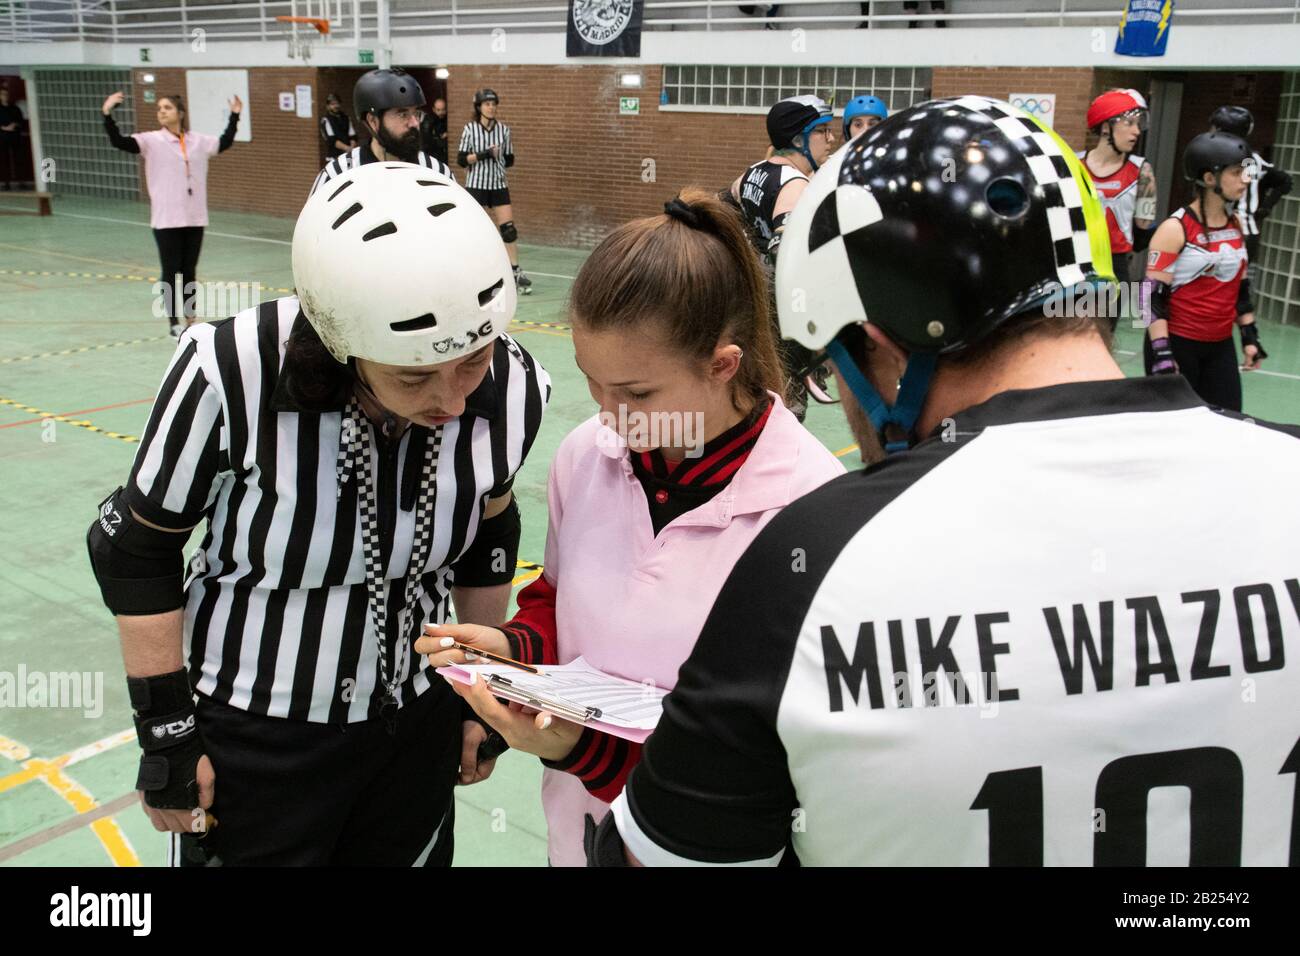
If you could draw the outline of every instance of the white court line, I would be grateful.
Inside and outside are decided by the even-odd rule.
[[[54,215],[59,216],[132,225],[142,228],[151,229],[149,224],[109,217],[92,216],[55,211]],[[205,236],[209,235],[251,241],[257,241],[285,245],[291,245],[290,241],[212,231],[205,227]]]
[[[132,729],[127,729],[71,751],[62,765],[63,769],[137,739],[136,732]]]
[[[1289,373],[1285,373],[1263,369],[1255,369],[1248,372],[1243,372],[1243,374],[1260,375],[1285,378],[1285,379],[1300,380],[1300,375]],[[1116,354],[1131,356],[1137,355],[1138,352],[1120,349],[1115,349]]]
[[[285,245],[292,245],[291,241],[219,232],[205,228],[205,236],[212,236]],[[97,221],[111,222],[132,225],[142,228],[152,228],[147,224],[134,221],[115,218],[77,214],[56,211],[53,215]],[[574,281],[576,276],[529,271],[525,274]]]

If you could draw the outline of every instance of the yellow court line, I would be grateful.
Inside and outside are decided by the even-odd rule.
[[[31,756],[30,751],[27,747],[9,738],[0,735],[0,756],[3,756],[14,762],[20,762],[26,760]]]
[[[0,269],[0,275],[36,277],[81,278],[155,283],[160,280],[157,276],[128,273],[98,273],[48,270],[16,270]],[[259,288],[269,291],[291,294],[294,290],[290,288],[262,286],[258,282]],[[218,280],[204,280],[223,285],[231,284]]]
[[[71,806],[77,814],[83,814],[97,808],[99,804],[85,788],[65,774],[59,761],[30,761],[29,764],[39,767],[41,780]],[[100,841],[115,866],[139,866],[141,861],[114,818],[109,817],[93,822],[90,827]]]
[[[840,458],[860,448],[857,444],[853,444],[837,451],[833,453],[835,457]]]
[[[133,435],[118,433],[100,428],[92,424],[87,420],[74,419],[59,415],[6,398],[0,396],[0,405],[5,405],[17,408],[42,418],[56,421],[82,428],[91,432],[130,443],[139,443],[139,438]]]
[[[164,334],[102,344],[82,346],[56,351],[0,359],[0,365],[15,363],[50,357],[57,357],[158,341],[169,339],[169,335]]]

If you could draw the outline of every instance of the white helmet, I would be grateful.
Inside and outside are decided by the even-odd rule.
[[[401,162],[378,162],[359,166],[321,185],[308,199],[297,220],[292,245],[292,265],[297,293],[305,315],[333,356],[342,363],[352,356],[387,365],[420,366],[449,362],[481,347],[506,329],[515,313],[516,291],[508,256],[497,228],[483,209],[458,183],[432,170]]]

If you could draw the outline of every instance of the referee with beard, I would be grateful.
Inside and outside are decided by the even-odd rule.
[[[372,70],[363,75],[354,86],[353,103],[359,122],[370,132],[371,140],[367,145],[356,147],[329,160],[312,185],[313,194],[320,185],[355,167],[369,163],[396,160],[428,168],[453,181],[455,177],[446,163],[421,150],[421,128],[426,100],[422,87],[410,74],[398,68]]]
[[[537,434],[550,387],[546,371],[505,333],[517,301],[508,261],[495,226],[462,188],[407,163],[371,163],[345,172],[308,200],[295,228],[292,253],[297,295],[269,301],[232,318],[187,329],[167,370],[126,483],[102,502],[87,541],[104,602],[116,617],[142,758],[137,785],[154,828],[174,833],[172,860],[184,865],[444,865],[451,862],[455,783],[475,783],[492,772],[488,733],[411,649],[423,625],[449,619],[495,625],[504,621],[522,526],[510,487]],[[184,580],[182,553],[196,525],[203,535]]]

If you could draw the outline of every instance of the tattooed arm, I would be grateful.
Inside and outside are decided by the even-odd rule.
[[[1153,226],[1156,214],[1157,194],[1153,168],[1149,162],[1143,162],[1138,181],[1135,215],[1135,227],[1145,230]]]

